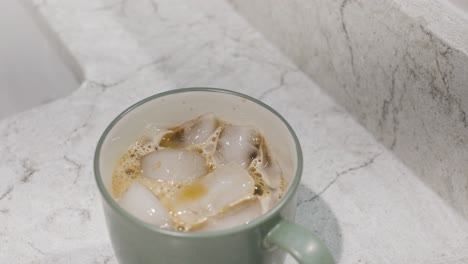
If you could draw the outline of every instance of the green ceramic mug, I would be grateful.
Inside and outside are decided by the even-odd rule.
[[[103,206],[111,239],[116,256],[121,264],[141,264],[152,263],[175,264],[279,264],[284,262],[286,252],[290,253],[299,263],[316,264],[330,264],[334,262],[329,250],[308,230],[293,223],[296,209],[296,194],[302,174],[302,155],[299,142],[293,130],[283,117],[270,107],[254,98],[232,91],[212,88],[188,88],[169,91],[149,97],[131,106],[112,121],[101,136],[95,153],[94,168],[97,184],[104,201]],[[262,133],[286,175],[289,187],[281,200],[268,212],[248,224],[219,231],[188,233],[166,230],[146,223],[129,214],[117,204],[111,195],[112,170],[119,157],[141,134],[146,124],[153,123],[172,126],[207,112],[212,112],[222,119],[230,122],[255,125]]]

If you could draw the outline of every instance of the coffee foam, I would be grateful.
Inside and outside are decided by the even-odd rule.
[[[214,114],[209,113],[176,127],[161,129],[154,125],[148,126],[143,136],[121,156],[114,170],[112,184],[113,196],[118,201],[133,182],[138,181],[154,194],[168,210],[173,219],[173,223],[169,228],[181,231],[194,231],[203,228],[204,223],[209,221],[208,217],[195,226],[177,220],[176,212],[172,211],[169,200],[180,190],[194,184],[194,179],[175,182],[159,180],[147,177],[142,173],[141,162],[145,155],[155,151],[170,148],[181,148],[199,153],[205,159],[207,175],[223,165],[216,162],[217,146],[223,131],[228,126],[235,126],[226,122],[216,119],[214,120],[215,127],[206,124],[198,126],[209,129],[211,134],[204,133],[205,137],[202,141],[191,134],[190,145],[184,137],[188,126],[196,124],[197,120],[213,123]],[[254,181],[254,186],[253,196],[259,200],[262,207],[263,214],[272,208],[285,192],[287,182],[281,170],[268,149],[262,134],[255,130],[254,136],[251,140],[255,142],[256,152],[250,156],[250,163],[245,169]],[[241,200],[218,212],[214,216],[224,214],[232,208],[237,208],[246,201]],[[272,184],[271,178],[279,179],[279,184]],[[269,175],[273,172],[277,175]]]

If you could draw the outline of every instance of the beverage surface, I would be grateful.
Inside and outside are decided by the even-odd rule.
[[[282,170],[269,149],[267,143],[262,135],[255,127],[244,125],[234,125],[219,119],[213,113],[207,113],[175,127],[164,128],[149,124],[140,138],[122,154],[114,169],[112,181],[112,192],[114,197],[123,208],[138,218],[148,223],[164,228],[182,231],[201,231],[218,230],[248,223],[272,208],[285,192],[286,184]]]

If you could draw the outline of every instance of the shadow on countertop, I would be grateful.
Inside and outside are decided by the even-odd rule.
[[[335,216],[329,205],[318,196],[310,189],[302,184],[299,187],[297,195],[297,204],[296,221],[297,223],[306,227],[319,237],[325,245],[329,248],[337,263],[340,261],[342,250],[342,238],[341,229]]]

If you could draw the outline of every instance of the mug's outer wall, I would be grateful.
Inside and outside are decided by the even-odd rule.
[[[270,230],[283,218],[293,221],[295,216],[296,204],[296,195],[289,196],[289,201],[275,214],[256,225],[238,232],[227,235],[208,237],[179,237],[153,231],[126,218],[117,212],[104,201],[103,206],[107,224],[114,250],[120,264],[218,264],[274,264],[280,264],[284,262],[285,252],[277,248],[268,249],[264,247],[263,239]]]

